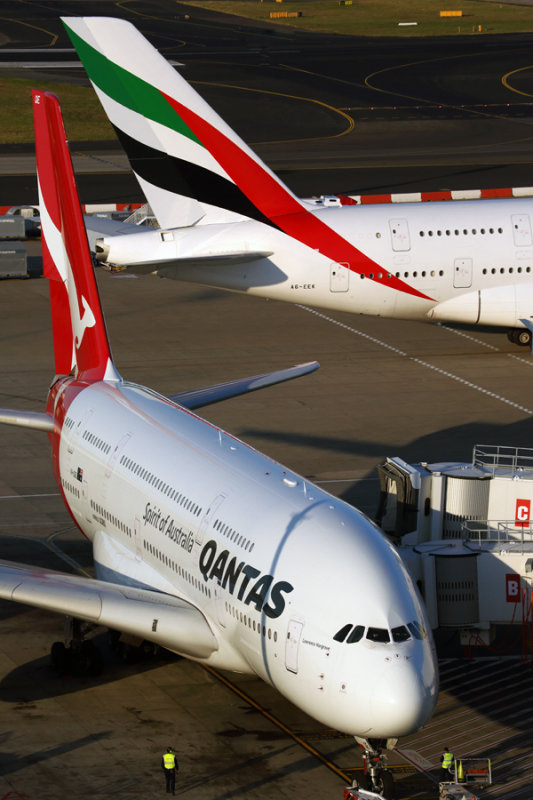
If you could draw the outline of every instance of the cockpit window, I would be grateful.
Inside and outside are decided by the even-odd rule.
[[[340,642],[344,642],[348,634],[352,627],[352,624],[347,624],[342,627],[334,636],[334,640]]]
[[[356,625],[350,634],[347,640],[347,644],[355,643],[361,640],[364,634],[365,629],[364,626]]]
[[[398,626],[400,627],[393,628],[391,632],[392,634],[392,638],[394,642],[402,642],[406,641],[411,638],[409,632],[405,626]]]
[[[415,621],[408,623],[407,626],[415,638],[420,640],[425,639],[427,635],[425,630],[419,622],[415,620]]]
[[[386,643],[390,642],[390,637],[388,629],[373,628],[369,628],[366,637],[367,639],[375,642]]]

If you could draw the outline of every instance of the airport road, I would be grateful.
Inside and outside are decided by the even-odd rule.
[[[168,393],[315,358],[323,365],[314,375],[206,409],[206,416],[291,467],[372,513],[378,496],[374,468],[386,455],[397,454],[409,460],[467,459],[478,441],[520,445],[532,442],[533,405],[530,401],[533,363],[529,354],[512,346],[496,331],[459,334],[445,328],[320,312],[146,277],[136,279],[98,274],[116,363],[122,375]],[[162,748],[174,743],[183,762],[178,793],[191,798],[290,797],[304,793],[340,798],[345,776],[361,765],[351,741],[319,727],[255,679],[229,676],[232,683],[254,699],[255,707],[198,666],[176,659],[132,666],[111,663],[102,679],[58,678],[49,670],[47,655],[51,642],[62,636],[60,618],[3,602],[0,607],[0,710],[3,734],[0,756],[0,798],[12,791],[48,800],[72,795],[95,798],[155,797],[162,790],[159,760]],[[5,426],[0,439],[0,487],[2,556],[63,569],[91,566],[89,549],[64,512],[52,477],[46,436]],[[38,280],[2,282],[0,297],[0,406],[41,409],[51,374],[51,346],[46,282]],[[447,720],[443,709],[430,728],[409,740],[407,750],[424,765],[436,766]],[[399,796],[430,800],[434,789],[426,778],[398,771]],[[325,765],[258,709],[257,703],[342,772]],[[451,687],[451,695],[465,712],[480,714],[484,703],[467,704]],[[512,758],[509,733],[500,746],[500,758]],[[517,720],[512,745],[528,734]],[[515,800],[527,800],[524,774]],[[460,741],[470,742],[467,725]],[[522,695],[522,709],[531,702]],[[403,760],[394,754],[394,766]]]

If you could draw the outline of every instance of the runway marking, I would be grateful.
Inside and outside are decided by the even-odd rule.
[[[378,75],[408,67],[444,61],[451,61],[452,59],[464,57],[464,53],[462,56],[448,56],[422,60],[400,64],[378,70],[368,75],[364,80],[364,84],[368,88],[381,93],[403,98],[435,107],[435,106],[462,111],[462,107],[444,102],[439,104],[429,100],[391,90],[381,88],[372,84],[371,79]],[[471,112],[481,117],[495,119],[507,119],[502,115],[496,114],[471,108]],[[480,51],[469,54],[469,57],[475,57],[483,55]]]
[[[464,332],[450,327],[446,325],[440,325],[441,328],[458,336],[461,336],[485,347],[494,351],[500,352],[500,349],[497,347],[484,342],[477,338]]]
[[[57,40],[59,35],[40,27],[20,20],[7,17],[0,17],[0,19],[25,26],[45,33],[51,37],[51,40],[47,47],[53,47]]]
[[[354,119],[349,115],[343,111],[322,101],[313,98],[297,96],[285,93],[230,84],[218,83],[199,81],[192,81],[191,83],[196,86],[202,85],[223,88],[227,88],[260,94],[286,98],[315,104],[323,107],[343,117],[348,123],[348,127],[339,133],[326,136],[293,139],[281,140],[285,142],[317,141],[334,138],[338,138],[349,133],[354,129],[355,125]],[[275,141],[266,142],[270,144],[276,143]],[[262,144],[257,142],[253,144]]]
[[[501,353],[507,357],[531,367],[533,366],[533,357],[527,359],[511,353],[505,353],[499,348],[489,344],[473,336],[467,334],[462,331],[449,327],[446,325],[440,325],[441,328],[457,335],[463,337],[494,351]]]
[[[44,543],[47,548],[75,570],[89,578],[94,578],[94,574],[92,574],[74,559],[65,553],[53,540],[57,537],[76,528],[74,524],[69,525],[69,526],[59,530],[47,537]]]
[[[294,732],[280,720],[268,711],[251,697],[237,686],[213,668],[205,664],[201,664],[200,666],[237,695],[263,715],[267,719],[290,737],[298,744],[302,747],[345,781],[347,785],[351,784],[351,778],[332,762],[312,746]]]
[[[519,68],[505,74],[502,79],[502,83],[506,88],[515,93],[528,97],[532,97],[533,95],[530,93],[518,90],[511,86],[508,80],[509,77],[523,71],[533,69],[532,65],[520,68]]]
[[[317,316],[361,337],[397,354],[421,366],[464,385],[527,414],[533,416],[533,410],[521,405],[483,387],[473,383],[450,372],[429,363],[416,357],[412,356],[396,347],[385,342],[326,315],[312,308],[297,304],[299,308]]]
[[[359,88],[365,88],[364,84],[337,77],[324,74],[285,64],[281,64],[278,66],[291,71],[299,72],[313,76],[340,83]],[[365,111],[368,107],[364,107]]]

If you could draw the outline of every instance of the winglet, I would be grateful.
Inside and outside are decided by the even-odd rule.
[[[85,380],[121,380],[112,363],[109,345],[79,200],[59,102],[55,96],[48,92],[32,90],[39,197],[42,231],[44,272],[50,283],[55,363],[57,374],[69,374],[72,370],[78,378]]]

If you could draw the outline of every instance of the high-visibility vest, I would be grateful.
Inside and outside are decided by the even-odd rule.
[[[444,752],[443,754],[442,767],[444,769],[450,769],[452,765],[453,761],[453,753],[449,752]]]
[[[165,753],[163,756],[163,761],[165,769],[171,769],[175,768],[175,758],[174,754],[170,753]]]

